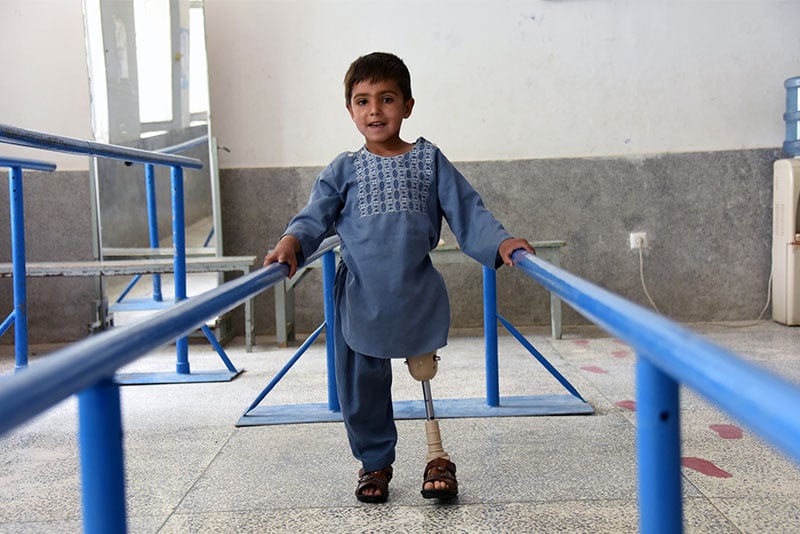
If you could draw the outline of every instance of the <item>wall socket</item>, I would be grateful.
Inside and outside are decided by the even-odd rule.
[[[647,248],[648,244],[646,232],[633,232],[629,234],[629,243],[630,249],[636,249],[643,248],[641,249]]]

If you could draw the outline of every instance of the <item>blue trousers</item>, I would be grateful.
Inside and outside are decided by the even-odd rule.
[[[391,391],[392,383],[392,373],[391,360],[387,358],[377,358],[358,353],[348,346],[343,337],[337,321],[335,328],[335,372],[340,406],[351,450],[355,458],[361,462],[364,471],[373,471],[392,465],[395,459],[395,448],[397,441],[397,430],[394,420]]]

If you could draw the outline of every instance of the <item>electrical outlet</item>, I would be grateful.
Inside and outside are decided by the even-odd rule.
[[[641,249],[647,248],[648,243],[647,240],[647,236],[646,232],[633,232],[629,234],[629,245],[632,250],[643,248]]]

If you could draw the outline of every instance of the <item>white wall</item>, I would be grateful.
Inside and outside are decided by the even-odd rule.
[[[487,160],[618,155],[779,147],[783,139],[784,79],[800,74],[800,2],[761,1],[597,0],[515,0],[497,1],[399,0],[392,2],[357,0],[206,0],[213,130],[220,144],[231,151],[219,153],[222,168],[327,164],[337,153],[362,144],[344,108],[342,78],[352,59],[377,49],[395,52],[409,64],[417,104],[404,129],[407,140],[423,135],[441,146],[452,160]]]
[[[356,56],[375,50],[391,50],[405,59],[410,68],[417,105],[403,132],[409,140],[421,134],[440,145],[454,161],[613,155],[776,147],[783,141],[784,79],[800,74],[800,1],[577,0],[438,1],[417,0],[206,0],[213,130],[221,145],[220,163],[223,168],[327,164],[337,153],[362,144],[344,108],[342,79],[347,66]],[[1,0],[0,13],[0,122],[85,139],[92,137],[81,0]],[[85,157],[48,153],[63,171],[87,168]],[[0,144],[0,154],[30,155],[30,151]]]
[[[90,103],[84,34],[82,0],[0,0],[0,123],[81,139],[92,139]],[[26,157],[55,162],[60,170],[88,170],[88,157],[57,153],[37,151],[0,143],[0,155]]]

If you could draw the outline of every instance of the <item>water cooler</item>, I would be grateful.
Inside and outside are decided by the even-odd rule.
[[[773,281],[772,316],[774,321],[788,325],[800,325],[800,156],[800,132],[797,127],[800,122],[800,103],[798,99],[798,88],[800,88],[800,76],[785,81],[786,95],[786,111],[784,118],[786,125],[786,136],[782,150],[793,159],[780,159],[774,163],[773,198],[773,237],[772,247]]]

